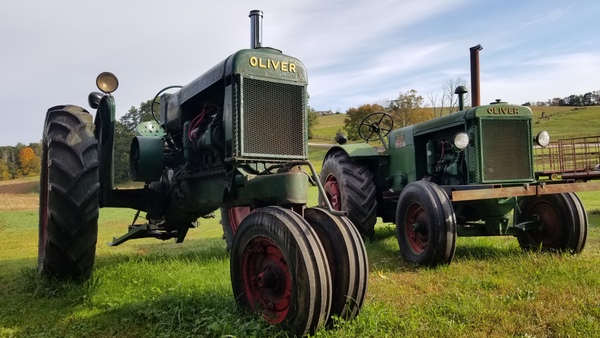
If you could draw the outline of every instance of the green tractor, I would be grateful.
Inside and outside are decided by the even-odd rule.
[[[196,227],[198,218],[209,217],[219,208],[227,248],[230,252],[231,281],[235,299],[242,307],[259,312],[269,323],[280,324],[298,334],[312,333],[336,317],[351,319],[357,315],[364,301],[367,287],[368,261],[361,235],[344,214],[329,207],[307,207],[308,181],[318,182],[317,174],[307,158],[307,74],[302,62],[275,49],[262,46],[262,11],[251,11],[251,49],[239,50],[187,85],[166,87],[155,96],[160,99],[159,112],[154,120],[138,125],[130,150],[130,171],[132,180],[144,183],[143,188],[121,189],[113,187],[113,166],[115,127],[115,100],[112,94],[118,87],[118,79],[109,72],[98,75],[96,83],[101,92],[93,92],[88,96],[89,105],[96,110],[95,118],[83,108],[72,105],[54,106],[47,111],[44,130],[40,202],[38,270],[44,276],[83,280],[92,276],[98,230],[99,207],[132,208],[133,221],[124,235],[114,239],[111,245],[119,245],[129,240],[148,237],[183,242],[189,229]],[[179,87],[178,92],[166,93],[174,87]]]
[[[459,99],[459,112],[395,130],[391,116],[385,113],[377,113],[366,116],[359,126],[359,135],[366,141],[380,140],[384,147],[374,147],[366,143],[346,145],[343,138],[325,154],[320,179],[326,191],[326,198],[321,197],[320,203],[329,202],[336,210],[347,210],[349,218],[365,237],[372,235],[377,218],[396,224],[396,234],[402,257],[409,262],[427,266],[450,263],[453,258],[457,236],[516,236],[521,247],[526,250],[546,250],[578,253],[584,248],[588,227],[587,214],[575,191],[600,190],[600,183],[576,183],[568,180],[547,182],[537,180],[534,165],[534,146],[545,147],[549,145],[549,135],[545,130],[534,136],[532,132],[532,113],[529,107],[513,105],[498,101],[488,105],[479,105],[479,45],[471,48],[472,107],[464,109],[465,86],[456,89]]]

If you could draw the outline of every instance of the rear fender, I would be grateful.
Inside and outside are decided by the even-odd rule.
[[[373,174],[376,185],[379,185],[379,179],[384,178],[389,166],[389,155],[385,152],[380,152],[374,147],[365,143],[353,144],[335,145],[330,148],[325,156],[337,151],[343,151],[356,162],[367,165]]]
[[[113,189],[114,175],[114,157],[115,119],[115,103],[114,98],[110,95],[104,95],[100,101],[95,118],[95,135],[98,141],[100,165],[99,170],[100,196],[99,203],[101,207],[106,206],[108,198]]]

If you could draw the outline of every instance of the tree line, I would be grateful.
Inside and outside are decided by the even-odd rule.
[[[547,101],[527,102],[522,105],[529,106],[587,106],[600,105],[600,91],[592,91],[581,95],[574,94],[563,98],[558,98],[548,99]]]
[[[417,123],[454,112],[458,110],[458,100],[454,92],[457,86],[467,86],[465,80],[459,78],[451,80],[446,80],[442,85],[441,94],[429,95],[427,105],[424,98],[413,89],[399,94],[397,98],[389,100],[384,103],[364,104],[358,107],[348,108],[343,126],[339,130],[340,134],[343,128],[349,140],[359,140],[358,127],[360,123],[367,115],[377,112],[387,112],[393,119],[393,127],[397,128]],[[135,135],[135,128],[139,123],[155,119],[151,112],[152,99],[141,103],[139,107],[131,107],[115,124],[114,179],[116,183],[129,182],[129,150],[131,141]],[[19,143],[15,146],[0,146],[0,181],[39,175],[41,170],[42,143],[31,143],[27,145]],[[571,95],[567,97],[550,99],[546,101],[528,102],[522,104],[528,106],[585,106],[600,105],[600,91],[592,91],[581,95]],[[308,139],[312,138],[315,125],[318,123],[318,115],[314,109],[308,107]],[[470,101],[468,93],[464,98],[465,103]],[[387,127],[387,121],[382,121],[382,127]],[[155,111],[159,110],[157,101],[155,105]]]
[[[41,143],[31,143],[26,145],[19,143],[15,146],[4,146],[0,147],[0,181],[39,175],[41,168],[41,158],[42,148]]]

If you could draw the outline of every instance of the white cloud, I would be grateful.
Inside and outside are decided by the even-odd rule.
[[[480,42],[484,47],[481,56],[482,82],[482,103],[500,97],[514,103],[560,97],[599,89],[597,72],[593,72],[600,60],[600,39],[591,27],[600,8],[600,4],[591,0],[577,0],[567,6],[559,0],[537,0],[506,5],[472,0],[382,1],[351,0],[287,2],[268,0],[251,3],[239,0],[205,3],[192,0],[158,1],[127,1],[107,0],[101,3],[67,0],[36,2],[26,0],[8,2],[0,7],[0,45],[2,49],[0,68],[0,112],[4,119],[0,126],[0,145],[34,142],[40,139],[44,113],[49,106],[70,103],[86,106],[87,94],[95,89],[94,78],[101,71],[112,71],[120,78],[120,89],[115,93],[119,115],[149,98],[166,85],[188,83],[236,50],[249,47],[250,35],[248,13],[253,9],[264,10],[264,43],[299,58],[308,68],[311,106],[319,110],[340,110],[393,98],[402,92],[415,88],[422,96],[438,91],[446,79],[460,77],[469,79],[468,48]]]

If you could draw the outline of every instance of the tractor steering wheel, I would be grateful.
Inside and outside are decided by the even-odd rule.
[[[393,121],[392,117],[388,114],[384,112],[375,112],[377,113],[372,113],[366,116],[361,122],[358,129],[358,133],[361,138],[366,141],[370,141],[387,136],[393,128]]]

